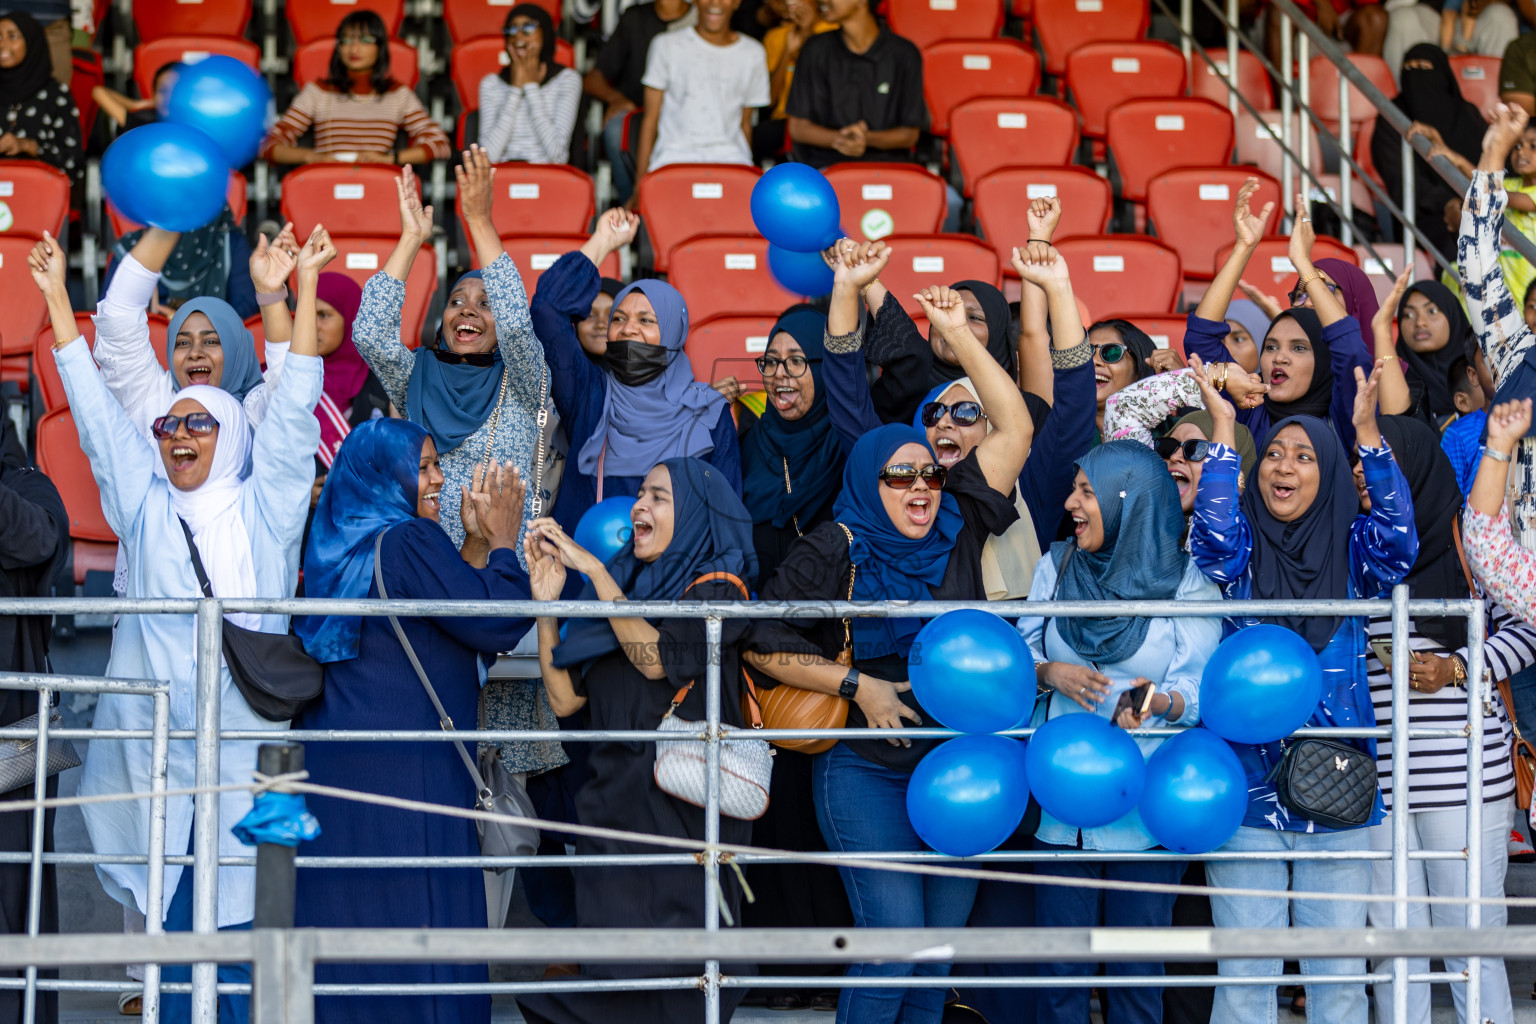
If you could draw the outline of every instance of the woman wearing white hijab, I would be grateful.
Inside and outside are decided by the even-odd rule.
[[[56,363],[100,492],[104,514],[129,554],[128,598],[193,598],[201,594],[181,523],[189,529],[217,598],[288,597],[294,593],[320,429],[313,410],[321,393],[323,375],[315,327],[316,286],[320,270],[336,253],[323,229],[317,228],[298,258],[300,294],[291,354],[254,438],[242,404],[227,391],[202,384],[181,389],[151,428],[155,441],[146,439],[106,387],[87,346],[77,334],[64,287],[65,257],[55,242],[43,240],[28,258],[34,279],[47,300],[57,340]],[[184,730],[196,725],[196,621],[189,615],[125,615],[116,623],[108,676],[166,680],[171,686],[171,729]],[[82,795],[150,791],[150,749],[146,742],[97,739],[91,745],[79,788]],[[143,800],[88,805],[85,820],[96,853],[146,854],[150,804]],[[254,912],[254,870],[247,867],[219,867],[218,927],[248,927]],[[94,725],[106,729],[149,729],[151,705],[145,697],[105,695],[98,705]],[[285,726],[256,716],[221,664],[220,718],[222,729],[277,730]],[[97,869],[109,895],[144,912],[148,873],[143,865],[109,864]],[[165,868],[166,929],[190,929],[191,873],[177,866]],[[251,794],[234,790],[219,795],[219,854],[249,856],[230,829],[252,806]],[[167,799],[166,853],[187,852],[193,831],[193,798],[184,796]],[[257,742],[222,743],[220,783],[247,784],[256,765]],[[168,787],[173,790],[194,786],[193,744],[176,741],[170,750]],[[231,623],[265,632],[286,633],[286,616],[229,614]],[[186,1019],[190,1000],[167,996],[163,1021]],[[221,1019],[235,1019],[244,997],[220,996]],[[220,981],[249,980],[247,967],[220,967]]]

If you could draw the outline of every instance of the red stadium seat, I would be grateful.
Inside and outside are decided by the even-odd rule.
[[[396,185],[398,170],[387,165],[324,163],[297,168],[282,179],[282,219],[292,221],[301,244],[317,223],[324,223],[331,235],[364,236],[398,238],[400,231]]]
[[[0,234],[0,295],[5,295],[4,332],[0,339],[0,355],[26,357],[31,353],[36,334],[47,322],[47,304],[33,282],[27,264],[27,257],[37,242],[36,238],[24,234]]]
[[[1137,235],[1103,235],[1063,239],[1057,243],[1057,249],[1068,262],[1074,292],[1097,315],[1110,310],[1172,311],[1182,282],[1181,264],[1177,252],[1154,238]]]
[[[1119,172],[1121,197],[1134,202],[1144,201],[1149,181],[1168,169],[1187,166],[1214,166],[1227,163],[1233,150],[1233,120],[1227,109],[1210,101],[1197,99],[1149,99],[1126,101],[1110,112],[1107,121],[1107,143]]]
[[[479,38],[456,44],[450,52],[450,76],[461,105],[466,112],[478,109],[479,84],[486,75],[498,73],[510,63],[498,26],[498,34],[493,38]],[[574,50],[567,40],[557,39],[555,50],[555,62],[563,66],[574,68]]]
[[[260,50],[256,44],[239,38],[226,38],[214,36],[177,36],[161,38],[143,43],[135,48],[133,56],[133,68],[134,80],[142,97],[153,96],[153,78],[159,69],[169,63],[194,63],[212,55],[231,56],[255,70],[259,66]]]
[[[1110,313],[1098,319],[1124,319],[1145,331],[1158,348],[1170,348],[1177,352],[1181,358],[1185,356],[1184,337],[1187,325],[1187,318],[1183,315]]]
[[[407,280],[402,315],[401,339],[409,348],[416,348],[437,286],[437,260],[432,244],[422,246],[414,261]],[[376,273],[381,271],[398,241],[398,237],[346,237],[332,231],[331,236],[339,255],[326,267],[327,271],[343,273],[362,286]],[[297,284],[296,278],[289,284],[290,292],[296,293]]]
[[[1238,115],[1235,132],[1235,163],[1252,165],[1278,180],[1282,175],[1283,154],[1281,144],[1275,136],[1283,131],[1284,119],[1280,111],[1268,111],[1259,119],[1245,112]],[[1292,150],[1299,154],[1301,130],[1312,132],[1309,165],[1314,174],[1321,174],[1323,169],[1322,152],[1315,131],[1300,114],[1292,113]]]
[[[754,361],[765,352],[777,317],[766,316],[717,316],[691,327],[685,347],[696,380],[711,382],[734,375],[746,391],[759,391],[763,389],[761,376]]]
[[[328,76],[335,43],[330,37],[312,41],[299,47],[294,56],[292,68],[295,83],[300,89],[311,83],[324,81]],[[393,80],[414,90],[419,80],[419,65],[417,50],[408,44],[397,39],[390,39],[388,43],[390,59],[390,71]]]
[[[1135,41],[1143,38],[1150,22],[1149,0],[1034,0],[1034,23],[1045,58],[1045,73],[1059,76],[1065,71],[1067,55],[1079,47],[1092,42]]]
[[[500,39],[511,4],[497,0],[443,0],[442,14],[455,48],[474,38],[494,36]],[[533,0],[548,12],[557,27],[562,23],[561,0]]]
[[[1332,131],[1336,131],[1340,116],[1338,83],[1340,78],[1337,68],[1327,56],[1318,56],[1311,61],[1309,95],[1313,111]],[[1388,65],[1381,57],[1358,53],[1349,53],[1348,58],[1384,95],[1396,96],[1397,88]],[[1349,93],[1349,117],[1353,124],[1374,120],[1378,112],[1358,89],[1351,85]]]
[[[951,145],[962,174],[966,195],[972,194],[976,181],[1001,167],[1064,165],[1071,163],[1079,142],[1079,121],[1077,112],[1060,101],[1050,97],[1026,97],[1017,99],[985,98],[968,101],[953,110],[950,117]]]
[[[0,231],[40,238],[45,229],[58,238],[66,222],[69,210],[70,180],[63,171],[42,162],[29,160],[0,160]]]
[[[924,288],[935,285],[948,286],[959,280],[980,280],[1002,287],[1002,276],[997,255],[990,246],[970,235],[932,235],[928,236],[896,236],[886,239],[892,250],[891,259],[881,274],[881,281],[908,312],[921,316],[921,307],[913,296]]]
[[[1257,175],[1246,168],[1227,166],[1206,168],[1183,168],[1164,173],[1149,183],[1147,204],[1148,218],[1158,237],[1178,252],[1187,277],[1207,279],[1213,275],[1208,268],[1214,253],[1233,239],[1232,215],[1234,199],[1248,177],[1258,177],[1259,187],[1250,199],[1250,210],[1256,216],[1268,201],[1276,205],[1265,225],[1265,231],[1275,231],[1283,211],[1279,183],[1267,175]]]
[[[654,254],[655,271],[667,273],[672,249],[688,239],[704,235],[750,235],[758,233],[750,212],[750,193],[762,171],[750,166],[699,164],[675,164],[648,173],[640,180],[638,205]]]
[[[995,40],[1003,27],[1004,11],[1002,0],[890,0],[887,15],[891,31],[910,40],[921,49],[941,40]]]
[[[1066,82],[1074,105],[1082,116],[1082,133],[1093,138],[1102,138],[1106,132],[1105,121],[1110,109],[1129,99],[1184,96],[1187,64],[1179,50],[1165,43],[1149,42],[1104,42],[1087,44],[1069,54],[1066,64]]]
[[[579,249],[589,238],[584,234],[504,237],[502,241],[505,250],[515,263],[520,273],[526,293],[530,296],[535,293],[539,277],[563,255]],[[617,279],[621,276],[619,256],[616,252],[610,254],[599,269],[600,275]]]
[[[29,393],[31,373],[28,356],[0,356],[0,383],[15,384],[20,392],[24,394]]]
[[[893,234],[932,234],[940,230],[946,210],[946,193],[943,180],[916,164],[872,163],[838,163],[823,171],[837,195],[843,227],[853,239],[874,241]]]
[[[766,240],[759,236],[734,236],[730,237],[696,237],[677,246],[673,251],[669,281],[685,296],[691,321],[702,322],[712,317],[728,314],[774,316],[804,298],[788,291],[778,284],[768,269]]]
[[[252,0],[136,0],[132,8],[133,18],[140,40],[146,42],[170,36],[220,36],[237,39],[243,38],[252,18]]]
[[[81,448],[77,429],[69,408],[61,408],[46,414],[37,421],[36,450],[38,468],[54,482],[64,503],[69,520],[69,534],[73,543],[74,583],[84,583],[86,570],[99,570],[111,573],[115,565],[117,539],[107,522],[101,507],[100,495],[87,457]]]
[[[577,235],[588,231],[595,213],[594,185],[590,177],[579,169],[566,165],[542,165],[519,162],[496,165],[492,214],[494,224],[501,237],[547,235]],[[462,222],[462,197],[456,201],[458,214]]]
[[[1501,58],[1495,56],[1455,55],[1448,58],[1462,96],[1482,110],[1499,101]],[[1353,116],[1353,97],[1351,97],[1352,111]]]
[[[1057,238],[1102,234],[1107,227],[1112,208],[1112,196],[1109,182],[1089,169],[1078,167],[1039,167],[1035,168],[1005,168],[991,173],[976,184],[974,195],[975,218],[982,233],[996,251],[1004,275],[1016,277],[1011,262],[1013,249],[1027,241],[1027,211],[1032,199],[1055,195],[1061,199],[1062,217],[1055,234]]]
[[[939,137],[947,137],[950,112],[961,103],[979,97],[1016,97],[1034,94],[1040,85],[1039,59],[1034,51],[1011,39],[990,39],[940,42],[929,46],[923,51],[925,101],[930,114],[930,132]]]
[[[247,211],[248,182],[239,171],[232,171],[226,198],[233,217],[237,224],[243,224]],[[114,237],[120,237],[145,226],[128,219],[109,200],[106,204],[106,209]]]
[[[297,0],[285,4],[287,19],[296,43],[301,45],[319,38],[333,38],[340,23],[347,15],[359,10],[372,10],[379,14],[390,37],[397,36],[404,17],[405,0]]]
[[[67,398],[52,350],[55,343],[55,336],[50,323],[37,333],[34,343],[32,357],[33,372],[38,384],[39,396],[46,412],[67,406]],[[75,313],[76,329],[93,349],[96,333],[93,317],[87,313]]]
[[[1288,255],[1289,239],[1284,236],[1272,236],[1262,239],[1250,258],[1241,278],[1260,291],[1278,298],[1283,306],[1288,303],[1283,294],[1295,284],[1297,273]],[[1314,242],[1312,256],[1314,261],[1325,258],[1336,258],[1360,266],[1359,255],[1336,238],[1319,235]],[[1217,252],[1213,265],[1214,269],[1219,271],[1234,247],[1233,242],[1229,242]]]
[[[94,88],[106,84],[101,55],[93,50],[74,50],[72,60],[72,74],[69,86],[72,97],[80,113],[83,138],[90,139],[99,107],[93,95]]]
[[[1214,48],[1206,51],[1213,64],[1192,56],[1190,90],[1192,96],[1209,99],[1224,106],[1229,103],[1229,91],[1225,79],[1228,54],[1226,48]],[[1269,78],[1258,57],[1251,51],[1238,49],[1237,83],[1239,94],[1261,111],[1275,109],[1274,92]],[[1246,108],[1239,104],[1239,114],[1246,112]]]

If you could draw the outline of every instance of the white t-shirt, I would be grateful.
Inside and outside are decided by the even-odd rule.
[[[769,77],[763,45],[743,34],[729,46],[716,46],[704,40],[695,30],[659,34],[650,45],[643,85],[666,92],[661,111],[656,141],[649,166],[653,170],[677,162],[751,164],[751,151],[741,127],[742,109],[768,106],[770,102]]]

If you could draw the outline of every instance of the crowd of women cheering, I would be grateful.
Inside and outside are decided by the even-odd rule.
[[[1012,261],[1024,287],[1016,315],[998,288],[976,280],[895,296],[880,281],[893,249],[843,238],[827,250],[832,294],[784,311],[756,364],[761,379],[718,389],[689,370],[687,303],[663,280],[606,283],[597,268],[640,227],[622,208],[603,212],[589,241],[547,270],[531,298],[491,224],[492,161],[478,146],[465,153],[456,183],[478,268],[453,283],[434,342],[414,349],[400,333],[406,278],[432,222],[406,167],[399,180],[400,244],[363,289],[324,269],[336,252],[324,229],[260,239],[246,263],[266,333],[263,352],[221,295],[192,296],[175,311],[161,368],[146,325],[180,238],[152,227],[131,242],[97,310],[94,354],[77,331],[59,242],[45,237],[28,261],[53,319],[56,362],[120,552],[116,586],[125,597],[692,600],[912,601],[910,618],[724,621],[720,663],[725,721],[747,725],[742,695],[787,687],[845,702],[847,726],[889,733],[777,753],[766,815],[720,821],[720,840],[799,851],[923,851],[904,809],[909,775],[935,741],[902,736],[930,720],[907,682],[926,600],[1372,599],[1405,582],[1415,598],[1481,598],[1487,606],[1489,676],[1506,680],[1536,662],[1530,523],[1532,333],[1499,268],[1503,169],[1526,115],[1501,106],[1488,130],[1459,229],[1464,310],[1441,284],[1402,279],[1385,305],[1354,266],[1311,258],[1312,224],[1299,196],[1289,252],[1299,275],[1288,307],[1269,317],[1234,294],[1271,210],[1250,209],[1251,184],[1236,196],[1231,256],[1189,318],[1186,365],[1126,320],[1081,323],[1066,262],[1052,245],[1060,202],[1034,200]],[[729,919],[756,926],[1169,926],[1357,928],[1390,921],[1388,863],[1286,856],[1389,849],[1392,813],[1408,814],[1412,849],[1464,850],[1469,772],[1482,773],[1483,892],[1468,894],[1460,860],[1410,860],[1412,894],[1501,897],[1516,794],[1511,744],[1519,709],[1485,703],[1484,763],[1468,767],[1462,740],[1349,741],[1378,764],[1381,792],[1364,827],[1335,829],[1292,813],[1270,780],[1283,744],[1236,746],[1249,780],[1249,811],[1226,849],[1270,856],[1219,861],[1050,859],[1011,867],[1056,876],[1042,886],[846,868],[764,865],[722,874],[720,901]],[[273,711],[232,647],[220,662],[224,730],[465,728],[646,730],[704,716],[704,620],[229,615],[225,630],[297,640],[324,674],[321,696]],[[1036,661],[1036,721],[1095,713],[1126,729],[1200,725],[1202,668],[1224,635],[1266,620],[1296,632],[1320,657],[1326,681],[1311,726],[1391,725],[1389,620],[1377,617],[1027,617],[1016,622]],[[310,743],[309,779],[325,785],[462,808],[492,789],[519,813],[634,833],[704,839],[704,811],[656,784],[654,743],[528,741],[470,751],[443,743]],[[644,842],[523,830],[497,834],[501,852],[549,852],[548,866],[521,872],[530,905],[550,925],[613,928],[698,927],[705,912],[701,870],[691,866],[561,868],[559,855],[654,853]],[[298,874],[298,925],[347,928],[503,926],[516,872],[420,867],[305,869]],[[1104,1010],[1114,1022],[1274,1020],[1280,961],[1229,960],[1218,970],[1253,983],[1165,993],[1162,962],[1110,963]],[[6,421],[0,477],[0,596],[45,595],[68,542],[55,489],[27,463]],[[324,829],[305,854],[468,857],[486,848],[470,821],[318,796],[309,805]],[[947,962],[854,964],[855,978],[923,978],[921,985],[774,992],[772,1006],[835,1008],[839,1024],[938,1022],[945,1012]],[[123,615],[114,628],[109,676],[169,682],[173,730],[195,727],[196,644],[191,616]],[[1410,715],[1415,726],[1466,722],[1470,657],[1464,620],[1416,617],[1410,624]],[[1087,1022],[1088,987],[989,988],[989,975],[1094,975],[1099,965],[1046,963],[973,967],[952,984],[986,1020]],[[519,996],[523,1018],[542,1023],[699,1020],[699,991],[607,989]],[[319,1020],[488,1022],[489,995],[320,996]],[[1004,844],[1010,850],[1132,852],[1157,848],[1135,812],[1107,826],[1080,830],[1041,811]],[[79,790],[87,795],[150,790],[148,744],[103,738],[91,741]],[[131,858],[146,853],[149,803],[129,800],[83,808],[94,851]],[[320,983],[486,982],[486,965],[325,965]],[[572,540],[582,514],[606,496],[633,496],[630,539],[606,562]],[[1298,996],[1317,1020],[1366,1024],[1371,997],[1390,1008],[1389,987],[1319,983]],[[47,619],[0,618],[3,668],[46,670]],[[251,927],[254,869],[219,868],[218,927]],[[102,864],[99,879],[130,916],[146,911],[145,866]],[[104,695],[95,727],[148,728],[148,698]],[[191,928],[190,871],[166,868],[164,927]],[[1088,880],[1209,884],[1273,895],[1181,897],[1151,887],[1085,888]],[[1483,960],[1483,1014],[1511,1020],[1510,988],[1500,961]],[[246,853],[231,830],[253,801],[235,788],[218,797],[220,854]],[[590,980],[677,974],[679,965],[551,965]],[[186,853],[193,833],[193,798],[168,799],[167,853]],[[222,782],[249,781],[258,744],[222,745]],[[489,678],[498,653],[537,654],[538,679]],[[0,907],[21,928],[26,874],[5,869]],[[1457,928],[1464,905],[1412,905],[1412,922]],[[169,788],[193,785],[192,745],[172,744]],[[1363,974],[1363,958],[1304,960],[1309,975]],[[7,848],[27,849],[21,815],[0,819]],[[766,392],[760,415],[727,397],[743,385]],[[220,1020],[246,1020],[246,997],[221,994]],[[1395,757],[1411,761],[1407,799],[1389,786]],[[1429,1020],[1428,985],[1409,993],[1414,1020]],[[188,1020],[188,998],[169,996],[166,1018]],[[1360,895],[1360,900],[1290,899],[1298,892]],[[222,965],[221,981],[249,980],[244,965]],[[1504,909],[1488,904],[1482,925],[1502,926]]]

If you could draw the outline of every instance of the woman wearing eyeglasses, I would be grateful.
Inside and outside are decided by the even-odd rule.
[[[555,63],[556,30],[549,13],[539,4],[521,3],[508,13],[503,29],[508,65],[498,73],[486,75],[479,84],[479,142],[494,163],[521,161],[533,163],[566,164],[582,90],[580,74]]]

